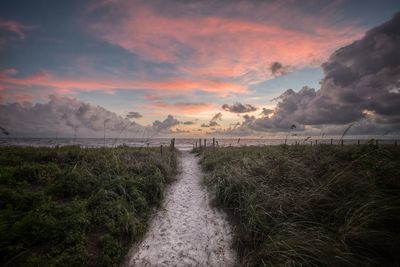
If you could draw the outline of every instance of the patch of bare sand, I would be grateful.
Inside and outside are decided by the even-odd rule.
[[[181,172],[178,176],[176,182],[167,190],[162,208],[155,216],[152,221],[148,232],[141,243],[131,251],[126,266],[236,266],[236,255],[232,248],[232,235],[231,228],[227,221],[224,214],[210,206],[207,189],[201,183],[203,174],[196,157],[187,151],[183,151],[181,158]]]

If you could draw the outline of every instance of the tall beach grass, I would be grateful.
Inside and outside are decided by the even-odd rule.
[[[201,163],[206,173],[205,182],[215,194],[217,204],[227,211],[236,229],[236,247],[244,266],[400,266],[400,148],[393,146],[378,146],[371,144],[360,146],[336,146],[324,145],[308,146],[304,145],[255,147],[233,147],[195,150],[202,158]]]

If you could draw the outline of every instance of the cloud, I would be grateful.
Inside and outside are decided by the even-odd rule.
[[[138,112],[132,112],[134,111],[130,112],[125,116],[129,119],[136,119],[144,117]]]
[[[222,105],[222,109],[234,113],[244,113],[253,112],[257,110],[257,107],[255,107],[249,104],[242,104],[238,102],[237,102],[232,105],[224,104]]]
[[[2,33],[0,37],[0,48],[12,41],[25,39],[26,35],[26,32],[30,30],[35,29],[35,27],[33,26],[24,25],[16,21],[10,20],[4,18],[0,18],[0,33]]]
[[[173,131],[170,132],[174,134],[191,133],[190,132],[192,131],[187,130],[179,129],[181,128],[177,128]]]
[[[171,64],[181,72],[197,77],[234,78],[251,83],[259,82],[273,77],[281,68],[274,67],[276,73],[271,73],[271,66],[284,63],[291,66],[298,67],[313,65],[326,59],[334,49],[347,43],[361,34],[362,30],[358,26],[333,23],[337,18],[333,11],[333,4],[324,4],[317,13],[308,13],[300,6],[290,1],[226,1],[218,4],[214,1],[204,1],[193,3],[182,1],[175,1],[169,6],[161,1],[110,1],[98,8],[106,15],[92,19],[90,29],[107,42],[117,45],[146,60]],[[95,8],[92,12],[99,12]]]
[[[70,93],[74,91],[101,91],[112,92],[118,89],[133,90],[141,90],[145,89],[176,92],[174,91],[188,92],[199,91],[219,93],[226,91],[231,92],[246,92],[247,88],[242,86],[224,82],[203,80],[194,80],[176,79],[155,81],[147,80],[142,81],[136,80],[117,80],[92,79],[64,78],[57,77],[47,72],[41,72],[25,77],[14,77],[15,73],[11,73],[7,70],[0,72],[0,84],[3,88],[3,90],[7,89],[11,90],[16,88],[27,87],[46,87],[58,89],[60,93]]]
[[[25,77],[15,77],[16,72],[9,72],[10,68],[0,72],[0,86],[3,92],[11,96],[15,90],[31,89],[34,88],[39,91],[48,88],[58,89],[55,93],[62,94],[70,94],[74,92],[87,91],[102,91],[111,93],[118,89],[131,90],[153,90],[163,92],[193,92],[198,91],[209,92],[219,94],[223,94],[229,92],[243,93],[247,91],[246,87],[228,82],[204,80],[175,79],[161,80],[157,81],[149,80],[125,80],[109,78],[73,78],[68,78],[58,77],[46,72],[41,72]]]
[[[163,121],[155,121],[152,126],[143,126],[106,109],[100,106],[95,106],[81,101],[75,98],[55,96],[50,96],[48,103],[39,103],[32,105],[28,103],[22,104],[18,103],[6,104],[0,104],[0,119],[2,126],[8,130],[11,136],[25,136],[29,137],[36,136],[44,136],[53,137],[57,135],[69,137],[77,130],[79,137],[101,137],[105,128],[108,136],[119,136],[121,132],[132,133],[142,132],[150,136],[154,136],[159,133],[168,133],[172,127],[180,123],[170,115]]]
[[[223,113],[219,112],[217,113],[212,117],[211,121],[223,120],[222,119],[222,114]]]
[[[161,121],[157,120],[153,122],[153,127],[159,132],[161,132],[165,130],[169,130],[172,127],[180,124],[180,121],[179,121],[172,116],[173,115],[168,115],[166,119],[163,121]]]
[[[219,112],[215,114],[208,123],[208,124],[205,123],[201,124],[201,127],[205,128],[212,127],[220,126],[217,121],[221,121],[222,119],[222,114],[223,113]]]
[[[325,75],[321,83],[321,88],[317,90],[305,86],[298,92],[289,89],[277,98],[278,103],[271,117],[265,116],[260,118],[246,117],[242,125],[252,129],[262,131],[285,131],[293,124],[297,124],[297,130],[304,130],[305,126],[332,125],[341,125],[359,121],[358,128],[366,130],[390,128],[396,131],[400,130],[400,79],[400,12],[389,21],[367,32],[365,36],[359,40],[334,52],[327,61],[322,65]]]
[[[271,73],[274,76],[278,76],[283,75],[290,71],[290,67],[288,66],[284,66],[282,63],[278,62],[273,62],[270,67]]]
[[[264,116],[268,116],[272,114],[273,114],[274,111],[272,109],[264,108],[263,108],[261,113],[259,114]]]
[[[210,121],[209,124],[210,128],[211,127],[219,126],[219,124],[215,121]]]

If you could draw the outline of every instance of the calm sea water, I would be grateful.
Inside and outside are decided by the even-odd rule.
[[[152,146],[169,145],[171,140],[170,138],[162,138],[142,139],[138,138],[126,139],[102,138],[79,138],[75,139],[65,138],[0,138],[0,146],[33,146],[37,147],[44,146],[48,147],[72,145],[79,145],[83,147],[112,147],[120,145],[124,145],[136,147],[147,146]],[[223,138],[219,139],[216,139],[220,147],[229,146],[249,146],[253,145],[257,146],[270,145],[277,145],[285,143],[284,139],[252,139],[240,138],[230,139]],[[331,144],[331,139],[320,139],[312,138],[305,140],[302,138],[286,140],[286,144],[291,144],[300,143],[305,144],[318,143]],[[177,138],[175,142],[175,146],[180,149],[188,149],[192,148],[194,143],[199,141],[199,139],[191,138]],[[394,144],[394,139],[383,139],[379,140],[379,144]],[[343,144],[357,144],[358,140],[354,138],[350,139],[345,139]],[[368,139],[361,139],[359,143],[364,144],[368,142]],[[207,145],[211,145],[213,140],[207,137]],[[333,144],[338,144],[340,140],[336,139],[333,139]],[[204,144],[204,138],[202,138],[202,144]]]

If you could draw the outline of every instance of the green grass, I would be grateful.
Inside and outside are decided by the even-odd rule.
[[[207,172],[205,182],[215,194],[217,204],[227,211],[236,229],[236,246],[242,262],[246,266],[400,266],[400,149],[394,146],[378,147],[373,145],[357,146],[331,146],[327,145],[309,146],[298,145],[294,146],[282,146],[227,148],[196,150],[202,157],[201,165]]]
[[[112,148],[94,148],[88,149],[72,146],[57,148],[34,148],[4,147],[0,148],[0,266],[119,266],[131,244],[136,241],[145,233],[149,216],[161,201],[163,189],[174,177],[176,170],[176,156],[165,148],[163,157],[156,148],[141,149],[124,147]]]

